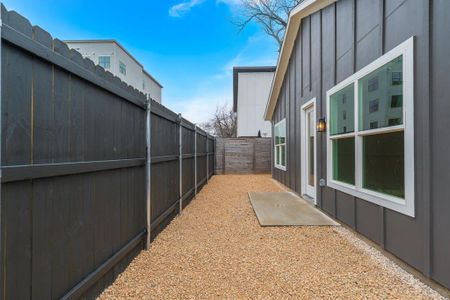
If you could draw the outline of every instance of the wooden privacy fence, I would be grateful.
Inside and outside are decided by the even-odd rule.
[[[0,257],[0,299],[58,299],[91,298],[108,285],[136,254],[167,225],[195,195],[214,172],[214,139],[191,123],[156,102],[146,100],[145,96],[94,64],[40,28],[32,25],[24,18],[13,11],[9,12],[1,6],[1,140]]]
[[[215,173],[218,174],[249,173],[271,173],[271,160],[272,138],[256,138],[250,137],[248,138],[216,138],[215,165]]]

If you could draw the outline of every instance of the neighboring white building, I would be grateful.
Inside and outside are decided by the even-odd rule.
[[[136,60],[128,51],[115,40],[68,40],[70,41],[65,41],[71,49],[74,49],[80,52],[82,56],[90,59],[97,65],[101,66],[128,84],[134,87],[145,94],[149,98],[161,103],[162,99],[162,85],[144,69],[143,65]]]
[[[264,120],[265,107],[268,100],[271,86],[275,71],[275,67],[234,67],[233,72],[233,111],[237,113],[237,137],[257,137],[259,130],[262,137],[271,137],[271,123]]]

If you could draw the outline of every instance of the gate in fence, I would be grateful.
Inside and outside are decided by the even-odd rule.
[[[37,26],[33,26],[24,18],[15,12],[9,12],[1,6],[1,139],[0,258],[0,299],[71,299],[93,296],[114,280],[133,257],[143,249],[197,193],[214,172],[214,139],[196,126],[156,102],[147,102],[145,96],[94,64]]]

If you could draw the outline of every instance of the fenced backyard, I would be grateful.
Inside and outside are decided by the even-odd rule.
[[[212,175],[214,170],[214,139],[196,126],[163,106],[153,101],[148,102],[145,96],[94,64],[66,45],[13,11],[8,12],[2,4],[1,11],[1,161],[2,165],[1,198],[0,299],[73,299],[83,297],[90,298],[104,289],[145,246],[186,206]]]

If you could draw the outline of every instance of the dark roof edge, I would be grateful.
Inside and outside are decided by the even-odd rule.
[[[233,67],[233,112],[237,112],[237,107],[238,85],[238,74],[241,73],[256,73],[271,72],[275,72],[276,70],[276,66],[243,66],[241,67]]]
[[[246,66],[238,67],[239,66],[232,68],[238,72],[275,72],[276,68],[276,66]]]

